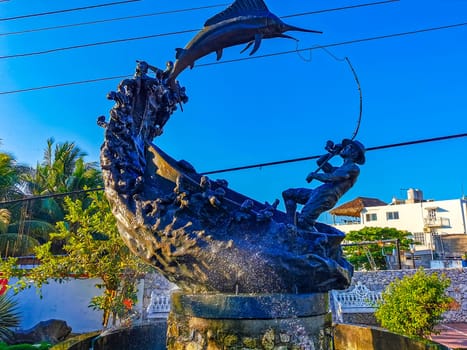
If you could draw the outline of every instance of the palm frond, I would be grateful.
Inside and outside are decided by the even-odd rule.
[[[26,235],[34,238],[41,243],[45,243],[49,238],[49,234],[55,231],[55,227],[50,223],[45,221],[39,220],[23,220],[25,221],[13,223],[9,225],[7,231],[9,233],[15,233],[19,235]]]
[[[5,233],[10,223],[11,218],[11,214],[9,210],[5,209],[1,208],[3,209],[0,209],[0,233]]]
[[[12,257],[32,255],[34,252],[34,248],[41,244],[35,238],[24,235],[20,235],[15,233],[8,233],[0,235],[0,254],[2,258],[7,256]]]
[[[18,310],[18,306],[17,302],[10,298],[5,295],[0,295],[0,340],[8,340],[13,333],[12,328],[17,328],[20,324],[20,314]]]

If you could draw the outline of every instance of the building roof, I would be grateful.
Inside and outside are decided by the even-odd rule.
[[[367,207],[384,206],[388,204],[376,198],[361,197],[357,197],[357,198],[338,207],[337,207],[330,211],[331,214],[337,216],[342,216],[359,217],[362,210]]]

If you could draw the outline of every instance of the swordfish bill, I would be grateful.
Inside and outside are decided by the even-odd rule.
[[[225,10],[209,19],[205,23],[203,28],[183,49],[179,48],[176,49],[176,61],[168,79],[173,84],[176,78],[182,71],[188,67],[193,68],[195,61],[215,51],[217,55],[217,60],[221,59],[224,48],[230,47],[242,44],[248,44],[241,52],[253,45],[253,48],[249,55],[252,55],[259,49],[262,39],[277,38],[287,38],[297,40],[283,33],[290,31],[295,31],[315,33],[323,33],[319,31],[305,29],[286,24],[277,17],[277,16],[270,12],[263,0],[237,0]]]

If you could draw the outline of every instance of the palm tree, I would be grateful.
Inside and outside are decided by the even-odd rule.
[[[0,235],[0,251],[4,257],[6,253],[11,256],[31,255],[35,247],[48,241],[49,233],[53,232],[55,223],[64,219],[64,206],[63,197],[52,196],[58,193],[63,193],[102,186],[102,178],[97,163],[87,163],[83,160],[87,153],[81,151],[73,142],[67,142],[55,144],[54,139],[50,138],[44,151],[44,157],[41,163],[38,163],[35,169],[23,171],[17,179],[22,185],[17,187],[22,189],[25,194],[36,196],[41,195],[51,195],[50,197],[38,200],[28,200],[13,206],[14,210],[12,217],[12,223],[8,227],[7,233]],[[58,243],[55,251],[59,253],[61,247]]]
[[[85,163],[84,158],[87,154],[77,147],[74,142],[66,142],[54,145],[54,139],[49,137],[44,153],[44,157],[42,163],[38,164],[33,174],[25,177],[28,184],[28,189],[32,195],[43,195],[59,193],[64,193],[89,188],[102,187],[102,178],[97,163]],[[51,197],[43,200],[38,203],[33,204],[35,212],[37,216],[50,222],[54,222],[63,220],[63,199]]]
[[[38,246],[39,242],[33,237],[25,235],[19,235],[16,233],[11,233],[7,232],[10,228],[10,223],[11,215],[9,210],[5,209],[0,209],[0,248],[1,256],[14,256],[29,255],[33,253],[34,247]]]
[[[0,200],[3,201],[16,198],[21,195],[21,191],[18,185],[20,182],[20,169],[15,160],[14,157],[7,153],[0,152]]]
[[[1,256],[13,256],[31,254],[35,246],[40,244],[34,237],[23,236],[12,232],[9,224],[20,216],[14,206],[6,206],[0,208],[0,252]],[[9,201],[23,197],[21,177],[23,173],[28,172],[30,168],[18,164],[12,155],[4,152],[0,152],[0,201]]]
[[[17,303],[5,295],[0,295],[0,340],[7,340],[13,333],[12,328],[18,327],[20,323],[20,317],[17,306]]]
[[[6,209],[0,208],[0,234],[6,233],[8,226],[10,223],[11,215],[10,211]]]

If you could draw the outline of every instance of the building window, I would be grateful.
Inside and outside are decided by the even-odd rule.
[[[433,221],[434,222],[435,222],[437,217],[436,210],[437,209],[433,209],[431,208],[429,209],[428,210],[428,215],[429,219]]]
[[[426,243],[426,238],[425,240],[426,234],[423,232],[416,232],[412,234],[414,241],[419,243],[423,245],[427,244]]]
[[[366,220],[367,222],[372,221],[377,221],[377,214],[375,213],[368,213],[370,214],[366,214]]]
[[[398,220],[399,218],[399,212],[387,212],[386,215],[387,220]]]

